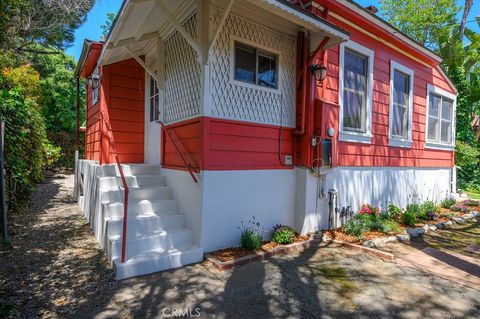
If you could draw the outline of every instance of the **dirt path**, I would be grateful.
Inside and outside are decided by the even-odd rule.
[[[90,307],[93,296],[107,295],[116,283],[101,250],[100,251],[88,225],[82,216],[77,204],[73,199],[73,175],[59,174],[48,178],[38,186],[37,191],[24,211],[14,216],[10,222],[10,231],[14,248],[11,252],[0,254],[0,309],[3,308],[3,313],[10,313],[11,317],[39,318],[60,317],[82,307]]]
[[[256,262],[227,272],[218,272],[205,263],[116,282],[110,269],[76,203],[72,201],[73,175],[57,175],[40,185],[28,209],[13,220],[12,231],[15,248],[11,252],[0,254],[0,312],[9,312],[8,318],[172,318],[174,314],[205,318],[430,318],[480,318],[480,292],[475,290],[427,273],[335,247],[314,247],[301,253],[278,256],[262,262]]]

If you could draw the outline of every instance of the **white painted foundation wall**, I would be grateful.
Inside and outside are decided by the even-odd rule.
[[[189,173],[185,171],[171,169],[161,168],[161,174],[167,178],[167,183],[172,190],[173,196],[178,202],[180,212],[184,214],[186,218],[186,226],[194,232],[194,243],[200,243],[202,219],[202,202],[203,172],[199,177],[199,182],[195,183]]]
[[[206,252],[239,245],[241,221],[245,223],[254,216],[265,229],[264,237],[268,239],[275,224],[293,225],[301,234],[328,228],[328,190],[332,188],[338,191],[338,208],[349,206],[356,212],[363,203],[385,207],[389,202],[403,208],[414,199],[440,201],[451,191],[452,169],[448,168],[338,167],[321,172],[326,174],[325,184],[318,183],[319,178],[312,175],[308,169],[298,168],[291,170],[248,170],[226,171],[202,171],[199,177],[199,183],[194,183],[188,172],[184,171],[162,168],[161,172],[179,205],[179,211],[186,216],[186,228],[193,230],[194,242]],[[100,213],[96,181],[100,167],[91,161],[81,161],[78,170],[85,175],[83,197],[79,197],[79,203],[96,232],[97,222],[95,217]],[[324,198],[319,197],[319,188],[323,188]]]
[[[297,169],[297,190],[295,227],[303,233],[320,229],[328,228],[328,190],[333,188],[338,191],[338,208],[350,206],[355,212],[359,210],[362,204],[366,203],[376,206],[386,207],[390,202],[403,208],[416,199],[420,201],[431,200],[438,203],[451,192],[452,168],[427,168],[371,167],[338,167],[321,172],[326,174],[325,185],[325,198],[318,198],[318,177],[311,175],[307,169]]]
[[[295,200],[294,196],[295,188],[295,170],[239,170],[237,171],[203,171],[203,194],[202,239],[200,246],[206,251],[211,251],[222,248],[239,245],[240,232],[239,227],[243,220],[245,224],[254,216],[266,230],[265,237],[269,236],[273,226],[278,223],[292,225],[294,221]]]

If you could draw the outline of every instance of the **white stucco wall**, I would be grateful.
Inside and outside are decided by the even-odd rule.
[[[328,224],[328,190],[332,188],[338,191],[338,202],[339,208],[351,206],[354,211],[358,211],[362,204],[366,203],[376,206],[386,207],[390,202],[404,209],[407,204],[412,202],[416,199],[420,201],[432,200],[438,203],[450,192],[451,168],[410,168],[388,167],[339,167],[325,170],[326,175],[325,188],[326,196],[318,199],[317,192],[318,177],[313,176],[305,169],[297,169],[297,190],[296,213],[296,227],[303,232],[327,228]]]
[[[179,208],[180,213],[184,214],[186,218],[186,227],[194,232],[194,243],[200,243],[202,219],[202,203],[203,173],[199,177],[199,182],[195,183],[188,172],[184,171],[162,168],[162,175],[166,176],[167,180],[167,185],[172,189],[173,197],[178,200]]]
[[[210,251],[231,246],[239,246],[240,231],[238,227],[243,219],[245,223],[254,216],[267,231],[264,236],[268,237],[274,225],[279,223],[293,226],[294,218],[294,210],[295,174],[294,170],[240,170],[236,171],[203,171],[203,196],[202,239],[201,244],[205,251]]]

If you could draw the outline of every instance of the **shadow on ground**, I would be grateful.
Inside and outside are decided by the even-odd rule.
[[[9,317],[80,318],[134,318],[173,317],[173,315],[232,318],[346,318],[435,318],[442,317],[455,318],[480,317],[479,291],[409,268],[403,267],[333,246],[323,245],[289,255],[277,256],[266,261],[257,262],[229,271],[219,272],[206,262],[168,271],[117,282],[80,211],[71,199],[73,179],[70,175],[61,180],[58,175],[40,186],[28,210],[16,218],[13,225],[15,249],[9,254],[0,255],[0,293],[0,305],[12,305]]]

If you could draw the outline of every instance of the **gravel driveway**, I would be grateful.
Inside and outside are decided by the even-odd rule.
[[[206,263],[196,264],[178,269],[117,282],[81,213],[72,197],[73,176],[58,174],[41,183],[28,208],[11,221],[14,250],[0,253],[0,313],[7,313],[9,318],[148,318],[171,317],[175,314],[194,317],[259,318],[469,318],[480,318],[480,292],[411,268],[400,266],[333,246],[316,247],[291,255],[277,256],[266,261],[253,263],[234,270],[219,272]]]

